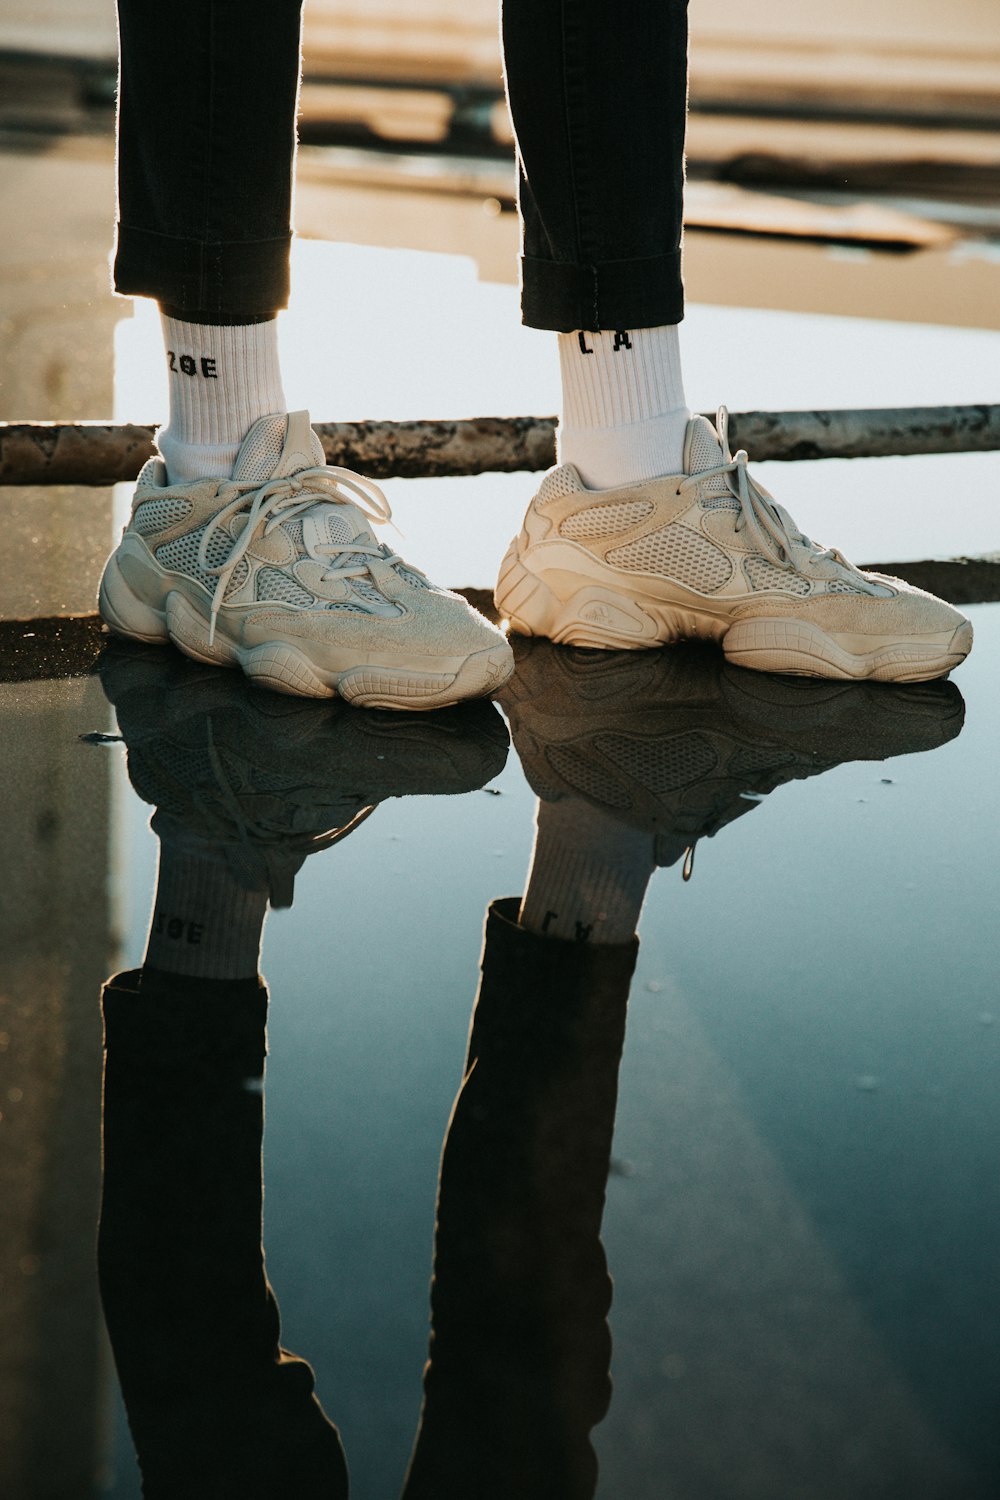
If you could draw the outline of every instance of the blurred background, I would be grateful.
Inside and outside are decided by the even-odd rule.
[[[742,233],[769,242],[741,258],[738,277],[722,275],[721,250],[701,246],[687,258],[693,299],[814,309],[989,326],[1000,316],[986,245],[999,234],[1000,12],[991,0],[961,0],[947,8],[924,0],[849,0],[835,7],[776,1],[748,13],[735,0],[691,5],[691,102],[688,224],[692,233]],[[347,220],[352,241],[474,253],[488,279],[512,279],[514,230],[460,211],[472,200],[503,218],[511,207],[510,133],[501,95],[496,9],[491,0],[311,0],[306,6],[298,227],[302,235],[328,237]],[[107,163],[115,78],[114,11],[96,0],[6,0],[0,9],[1,123],[5,147],[66,155],[74,138],[76,157]],[[813,260],[808,274],[786,274],[792,264],[774,248],[789,239],[926,251],[911,266],[861,278]],[[100,174],[78,171],[79,195],[106,214],[108,188],[94,199]],[[448,198],[427,214],[426,192]],[[384,192],[402,195],[386,213]]]

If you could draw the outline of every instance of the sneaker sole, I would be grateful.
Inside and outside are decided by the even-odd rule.
[[[753,670],[831,679],[918,682],[944,677],[964,660],[972,647],[973,633],[970,622],[962,620],[953,630],[920,637],[866,637],[827,633],[811,622],[787,617],[750,619],[731,623],[723,618],[650,599],[640,601],[594,583],[585,586],[563,601],[519,559],[516,538],[502,562],[495,596],[498,609],[515,632],[528,636],[543,636],[556,643],[606,650],[641,650],[684,639],[708,639],[720,643],[728,661]]]
[[[311,698],[339,697],[359,707],[420,711],[447,707],[468,699],[488,697],[506,682],[515,669],[510,648],[499,644],[470,655],[456,671],[434,673],[420,668],[419,661],[394,665],[354,663],[335,672],[320,667],[295,645],[277,640],[241,648],[218,632],[210,646],[208,639],[208,621],[180,590],[170,591],[160,612],[136,596],[112,557],[106,568],[98,591],[101,616],[114,634],[148,644],[173,644],[187,656],[201,663],[241,669],[254,683],[288,695]]]
[[[786,617],[740,621],[729,629],[722,643],[727,659],[737,665],[761,671],[817,677],[904,683],[922,682],[945,676],[965,659],[972,646],[973,633],[971,623],[964,621],[949,632],[899,639],[883,637],[862,642],[855,637],[830,634],[809,622]]]

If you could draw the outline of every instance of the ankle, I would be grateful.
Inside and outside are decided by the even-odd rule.
[[[558,440],[560,462],[575,464],[585,484],[595,488],[608,488],[682,471],[684,437],[689,416],[683,385],[677,325],[611,332],[575,332],[558,336],[563,398]]]
[[[276,319],[251,324],[217,325],[183,321],[161,313],[169,386],[169,421],[158,435],[158,446],[166,464],[169,483],[183,483],[202,478],[230,476],[241,441],[258,418],[286,409],[279,362]]]
[[[268,904],[267,889],[237,877],[228,866],[224,851],[195,838],[161,831],[157,886],[144,964],[176,974],[209,979],[244,979],[256,975],[264,920]]]
[[[550,936],[605,945],[629,941],[636,929],[648,884],[655,868],[654,836],[648,831],[628,826],[612,815],[574,797],[555,802],[538,802],[536,836],[527,885],[518,920],[526,928]]]

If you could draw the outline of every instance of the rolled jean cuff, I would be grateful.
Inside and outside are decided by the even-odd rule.
[[[521,299],[522,321],[529,326],[563,332],[579,329],[594,331],[679,324],[684,315],[684,296],[681,272],[681,254],[679,250],[659,256],[619,260],[589,264],[563,263],[524,256],[521,261]]]
[[[287,305],[289,290],[289,259],[291,234],[265,240],[242,242],[210,242],[180,238],[119,224],[113,273],[115,292],[127,295],[152,297],[176,312],[210,314],[221,323],[242,315],[272,315]]]

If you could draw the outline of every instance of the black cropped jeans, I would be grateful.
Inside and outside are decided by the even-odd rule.
[[[686,88],[687,0],[503,0],[502,28],[507,91],[517,140],[522,231],[522,313],[530,326],[559,330],[653,326],[681,321],[683,309],[680,257]],[[120,293],[151,296],[173,311],[200,321],[236,322],[269,315],[287,303],[292,170],[300,60],[300,0],[272,0],[250,8],[236,0],[176,0],[165,12],[144,0],[118,0],[121,44],[119,111],[119,216],[114,285]]]

